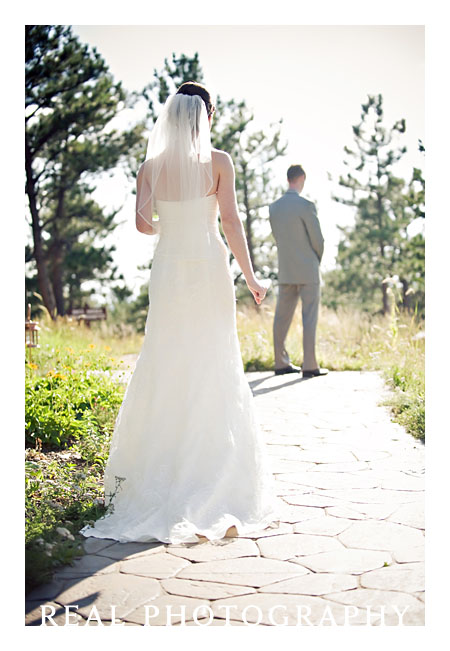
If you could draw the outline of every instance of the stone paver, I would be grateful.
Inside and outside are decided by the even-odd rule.
[[[122,573],[159,579],[162,579],[174,576],[183,569],[191,565],[189,561],[183,558],[178,558],[172,554],[166,552],[162,552],[157,554],[145,555],[140,556],[126,560],[121,563],[120,570]]]
[[[249,586],[238,586],[210,581],[204,580],[194,580],[174,578],[164,580],[160,583],[167,593],[176,595],[197,597],[202,599],[206,599],[210,600],[229,597],[230,596],[256,593],[256,589]]]
[[[358,587],[357,576],[346,574],[320,573],[310,573],[303,576],[289,579],[260,588],[259,592],[279,593],[284,594],[298,594],[318,596],[337,591],[352,590]]]
[[[336,537],[347,547],[354,548],[380,550],[386,550],[391,551],[403,545],[407,548],[412,548],[416,545],[423,543],[423,535],[419,530],[392,522],[372,520],[358,521]]]
[[[73,609],[69,616],[64,607],[47,599],[44,603],[42,600],[28,600],[25,619],[25,624],[29,626],[39,626],[44,625],[52,626],[51,620],[47,619],[45,615],[52,615],[52,620],[56,625],[61,626],[78,622],[78,625],[82,625],[84,621],[82,617],[77,613]]]
[[[78,606],[77,610],[71,610],[88,619],[94,606],[102,621],[111,621],[112,615],[112,605],[116,606],[115,612],[116,616],[121,618],[132,612],[138,607],[161,594],[162,590],[159,583],[154,579],[116,573],[87,577],[80,580],[72,580],[52,601],[61,606]]]
[[[369,588],[394,590],[412,593],[424,590],[424,562],[413,562],[411,563],[405,563],[398,565],[395,564],[365,573],[361,578],[361,586]]]
[[[345,530],[352,524],[352,520],[348,519],[332,517],[326,517],[322,518],[319,518],[298,523],[294,525],[294,533],[312,534],[330,536],[335,536]]]
[[[128,558],[136,557],[142,555],[147,555],[165,551],[165,546],[161,543],[135,543],[131,542],[127,543],[118,543],[114,540],[112,545],[108,545],[106,548],[102,549],[96,553],[100,556],[104,556],[111,559],[120,560],[124,560]],[[94,538],[87,538],[85,544],[87,543]]]
[[[425,545],[423,540],[422,545],[418,545],[414,547],[401,547],[394,550],[392,554],[394,559],[398,563],[407,563],[419,561],[424,561],[425,551]]]
[[[217,542],[214,544],[208,541],[200,545],[194,544],[190,547],[181,545],[179,546],[171,545],[168,549],[169,553],[194,562],[220,560],[252,556],[259,556],[259,551],[258,546],[252,540],[235,538],[226,540],[221,544]]]
[[[252,595],[218,600],[213,602],[212,611],[219,618],[235,617],[245,622],[249,625],[261,624],[272,625],[296,625],[305,626],[318,625],[322,626],[343,625],[347,623],[364,625],[367,620],[365,611],[356,607],[351,611],[340,604],[315,596],[259,593]]]
[[[358,607],[369,608],[375,613],[379,613],[383,612],[384,622],[385,625],[397,625],[400,617],[403,625],[424,625],[424,613],[423,604],[415,597],[410,594],[403,592],[384,590],[370,590],[363,588],[359,588],[355,590],[349,590],[342,592],[324,595],[326,599],[349,605],[353,605]]]
[[[331,572],[337,568],[342,572],[350,574],[361,574],[370,570],[383,567],[385,563],[392,563],[391,555],[387,552],[381,551],[370,551],[366,550],[341,548],[331,552],[325,552],[293,559],[305,567],[315,572]]]
[[[46,606],[56,625],[110,625],[115,621],[130,626],[211,626],[346,625],[424,626],[424,446],[391,421],[388,410],[380,405],[386,394],[382,379],[374,372],[343,372],[309,380],[294,376],[275,376],[269,372],[248,374],[271,467],[279,508],[280,523],[233,539],[195,544],[127,543],[90,538],[83,541],[85,554],[72,565],[60,569],[49,584],[38,587],[26,596],[26,625],[41,625],[41,607]]]
[[[89,554],[75,560],[73,566],[68,565],[64,567],[59,571],[58,576],[61,578],[75,578],[89,576],[99,574],[103,574],[117,572],[119,569],[119,563],[112,563],[110,559],[92,554]]]
[[[389,518],[390,521],[421,529],[425,529],[424,502],[423,501],[403,504],[398,507]]]
[[[320,552],[331,551],[342,549],[342,546],[337,539],[329,536],[319,536],[315,535],[294,533],[281,536],[258,540],[258,546],[263,557],[284,560],[291,559],[296,556],[307,556],[311,554],[316,554]]]
[[[209,607],[209,601],[202,599],[198,599],[186,596],[181,597],[174,595],[161,595],[122,618],[125,621],[142,625],[171,625],[185,621],[197,620],[205,616],[204,607]]]
[[[260,557],[249,557],[226,560],[196,563],[180,571],[177,576],[182,578],[210,580],[237,585],[245,585],[253,587],[260,587],[295,575],[297,576],[307,572],[305,568],[300,567],[295,563]]]

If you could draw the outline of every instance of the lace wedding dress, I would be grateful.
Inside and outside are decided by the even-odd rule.
[[[160,237],[152,263],[149,290],[150,303],[143,346],[117,418],[105,475],[105,496],[109,509],[103,518],[81,530],[84,535],[128,541],[196,542],[198,533],[212,540],[222,539],[230,525],[235,525],[240,535],[264,528],[277,519],[272,478],[255,414],[252,395],[244,374],[236,328],[234,287],[226,248],[218,230],[218,199],[214,194],[191,200],[155,202],[160,224]]]

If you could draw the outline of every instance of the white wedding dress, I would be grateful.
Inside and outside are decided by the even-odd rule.
[[[218,230],[218,206],[216,194],[193,200],[156,202],[160,221],[160,237],[152,263],[149,290],[150,303],[143,346],[117,418],[105,474],[105,496],[110,511],[92,526],[83,527],[83,535],[126,541],[160,541],[168,543],[196,542],[198,533],[212,540],[222,539],[230,526],[235,525],[239,534],[246,534],[266,527],[277,519],[273,483],[253,404],[253,397],[244,374],[236,328],[235,297],[227,250]]]

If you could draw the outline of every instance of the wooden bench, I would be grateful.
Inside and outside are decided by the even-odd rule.
[[[78,323],[84,322],[89,328],[91,321],[106,320],[107,316],[107,312],[105,307],[89,307],[87,304],[83,307],[77,308],[73,308],[69,313],[69,315],[76,319]]]

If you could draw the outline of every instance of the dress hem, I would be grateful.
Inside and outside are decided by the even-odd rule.
[[[238,518],[231,516],[225,521],[225,527],[223,524],[216,533],[213,528],[197,527],[192,523],[184,521],[183,528],[188,530],[185,535],[170,535],[166,536],[162,535],[157,536],[149,534],[135,535],[119,534],[112,532],[101,532],[97,528],[87,525],[78,532],[86,537],[93,537],[101,539],[110,539],[122,543],[134,542],[145,543],[158,542],[168,544],[174,544],[199,542],[201,537],[205,537],[211,542],[222,540],[230,527],[235,526],[238,534],[232,538],[245,537],[254,532],[258,532],[268,528],[276,528],[280,526],[281,520],[274,515],[270,515],[256,522],[243,524]]]

